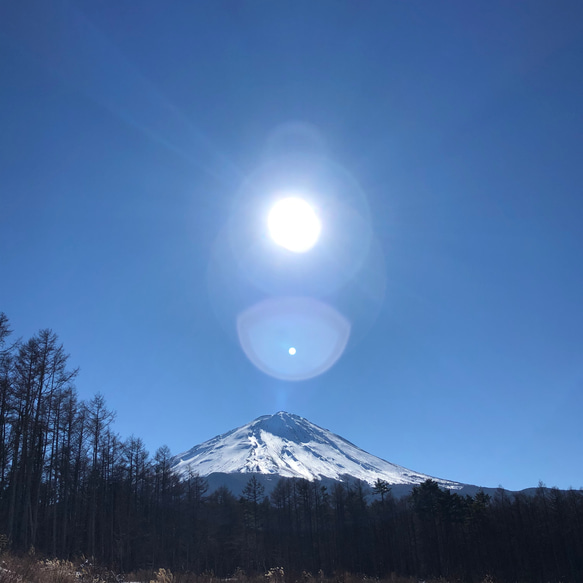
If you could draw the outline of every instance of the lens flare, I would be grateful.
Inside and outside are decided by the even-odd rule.
[[[377,317],[383,304],[387,282],[384,255],[372,227],[372,217],[365,193],[353,175],[344,168],[328,158],[322,142],[313,140],[311,130],[293,127],[282,130],[269,144],[262,164],[243,179],[234,197],[228,220],[216,239],[208,272],[208,287],[211,304],[226,333],[235,336],[249,360],[262,371],[279,379],[292,380],[310,379],[327,370],[337,362],[349,342],[354,345],[364,337]]]
[[[266,299],[241,313],[238,318],[237,329],[240,343],[249,360],[262,371],[278,379],[298,381],[315,377],[328,370],[343,353],[350,335],[351,324],[336,310],[329,305],[311,298],[297,297]]]

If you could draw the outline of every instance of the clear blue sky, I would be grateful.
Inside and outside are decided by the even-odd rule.
[[[302,415],[380,457],[424,473],[478,485],[519,489],[543,482],[565,488],[583,486],[583,9],[581,1],[289,1],[141,2],[125,1],[73,2],[3,2],[0,7],[0,304],[17,335],[27,338],[41,328],[53,328],[80,372],[76,386],[83,399],[100,391],[117,414],[116,428],[123,437],[142,436],[150,452],[165,443],[176,453],[252,419],[282,409]],[[236,340],[233,306],[256,302],[252,285],[225,260],[228,292],[222,300],[209,281],[230,221],[252,211],[244,185],[263,171],[273,152],[284,155],[286,148],[326,155],[335,178],[358,190],[355,210],[367,214],[379,257],[328,298],[352,323],[354,332],[336,365],[316,378],[299,382],[277,380],[252,366]],[[383,302],[365,302],[369,284],[386,280]]]

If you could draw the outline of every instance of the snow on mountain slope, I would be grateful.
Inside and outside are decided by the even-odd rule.
[[[173,460],[173,468],[182,476],[193,472],[203,477],[215,473],[247,473],[251,472],[312,480],[326,478],[343,481],[348,477],[356,478],[373,485],[378,478],[392,484],[418,484],[431,477],[388,462],[366,452],[339,436],[314,424],[302,417],[284,412],[280,412],[274,415],[262,416],[248,424],[218,436],[176,456]],[[457,489],[463,487],[460,483],[433,478],[444,488]]]

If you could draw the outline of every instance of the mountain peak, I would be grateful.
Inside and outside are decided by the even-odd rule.
[[[253,421],[250,425],[254,431],[263,431],[287,440],[297,443],[308,443],[313,437],[313,431],[310,431],[310,423],[300,416],[288,413],[284,411],[280,411],[273,415],[268,415],[260,417]]]
[[[393,464],[366,452],[339,436],[312,423],[303,417],[283,411],[271,415],[261,416],[247,424],[196,446],[174,458],[173,466],[178,473],[187,475],[193,472],[205,477],[214,473],[241,474],[250,472],[316,480],[325,478],[344,482],[348,478],[358,479],[373,485],[378,478],[392,484],[418,484],[431,477]],[[436,479],[443,488],[459,488],[462,484]]]

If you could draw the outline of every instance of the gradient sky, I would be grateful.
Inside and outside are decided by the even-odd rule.
[[[17,336],[28,338],[41,328],[53,328],[80,372],[76,385],[82,399],[101,392],[117,415],[115,428],[123,437],[142,436],[150,453],[165,443],[176,453],[262,415],[284,410],[299,414],[385,459],[434,476],[490,487],[527,488],[540,482],[563,488],[583,487],[583,2],[571,1],[277,1],[155,2],[151,0],[82,2],[3,2],[0,7],[0,310],[6,313]],[[221,253],[232,222],[254,213],[246,187],[274,158],[299,152],[306,158],[325,159],[333,178],[358,192],[351,203],[373,233],[374,258],[325,300],[345,314],[354,328],[345,351],[330,371],[299,383],[275,379],[252,366],[236,339],[234,309],[266,297],[241,280]],[[210,280],[217,268],[228,282],[224,299]],[[345,252],[330,246],[325,252],[344,262]],[[381,302],[374,287],[385,283]]]

